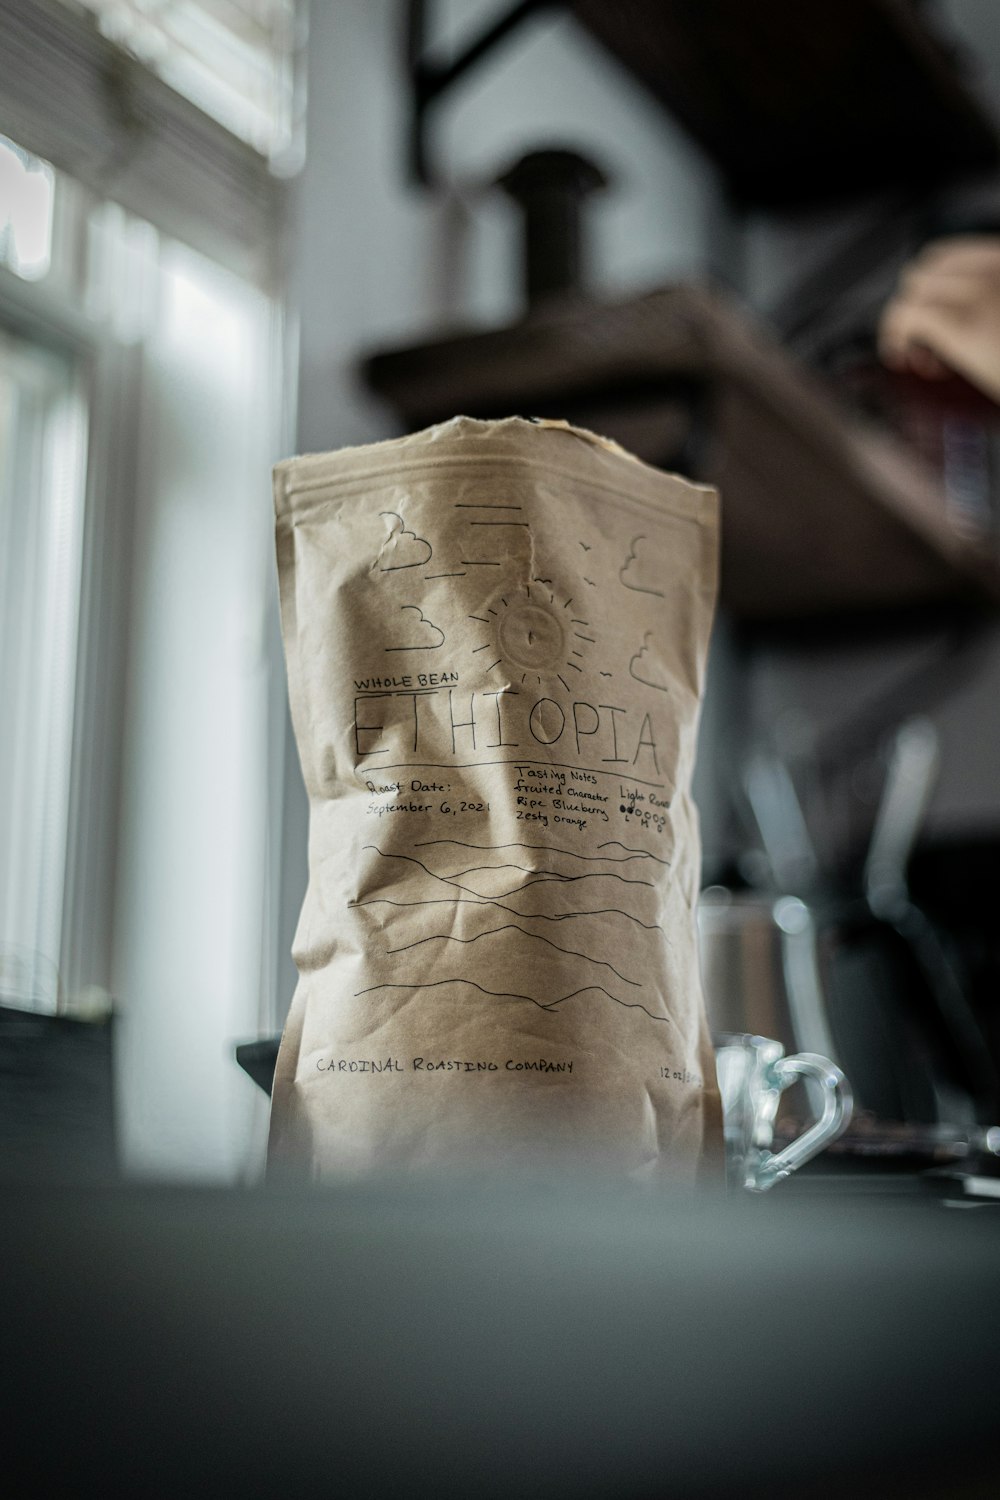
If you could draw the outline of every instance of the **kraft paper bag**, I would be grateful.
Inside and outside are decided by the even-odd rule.
[[[273,1093],[268,1165],[328,1178],[384,1170],[572,1165],[650,1177],[693,1178],[717,1121],[714,1068],[699,981],[694,920],[701,852],[690,783],[717,572],[717,493],[648,467],[607,441],[560,423],[456,419],[403,439],[288,460],[275,468],[278,567],[292,718],[310,803],[309,884],[293,949],[300,975],[279,1055]]]

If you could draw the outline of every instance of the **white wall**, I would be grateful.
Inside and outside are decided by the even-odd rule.
[[[314,0],[308,54],[308,153],[290,236],[296,304],[301,324],[298,446],[302,452],[368,441],[394,432],[393,417],[361,390],[353,374],[360,355],[376,347],[394,347],[438,334],[444,326],[504,323],[520,312],[518,225],[513,208],[500,193],[485,187],[527,149],[552,144],[574,145],[600,162],[618,184],[594,202],[594,290],[612,296],[700,272],[730,270],[735,241],[723,194],[712,166],[622,68],[565,15],[543,13],[525,25],[444,98],[430,127],[431,155],[444,187],[432,194],[407,181],[408,107],[402,72],[402,6],[395,0],[335,4]],[[289,949],[305,881],[305,805],[293,748],[289,751],[285,809],[285,872],[282,949]],[[439,41],[448,52],[508,8],[508,0],[440,0],[434,9]],[[296,978],[289,959],[278,982],[287,1005]]]
[[[125,722],[112,984],[118,1005],[116,1068],[119,1134],[123,1168],[138,1175],[230,1181],[253,1168],[255,1142],[259,1153],[264,1099],[234,1063],[233,1044],[260,1034],[264,927],[267,913],[268,721],[273,712],[269,628],[273,594],[269,470],[274,454],[267,386],[272,361],[270,304],[263,295],[175,243],[163,249],[158,313],[144,349]]]

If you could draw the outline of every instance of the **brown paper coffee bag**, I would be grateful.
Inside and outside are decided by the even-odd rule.
[[[268,1161],[320,1177],[417,1167],[544,1166],[561,1161],[644,1176],[693,1176],[702,1152],[707,1112],[714,1120],[714,1070],[699,982],[694,922],[701,850],[689,786],[717,572],[717,494],[648,467],[608,442],[562,424],[458,419],[399,440],[289,460],[275,469],[278,564],[292,716],[310,803],[309,884],[293,949],[300,976],[276,1065]]]

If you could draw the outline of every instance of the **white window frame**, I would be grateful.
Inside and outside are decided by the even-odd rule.
[[[265,290],[272,291],[281,283],[281,227],[287,183],[275,175],[266,158],[188,101],[100,33],[93,13],[58,0],[0,0],[0,132],[90,190],[99,200],[110,199]]]
[[[0,320],[12,333],[68,353],[81,372],[88,403],[88,451],[68,857],[60,965],[63,990],[69,996],[92,984],[111,987],[116,892],[117,828],[122,776],[122,722],[127,674],[134,497],[140,460],[137,432],[143,343],[125,344],[81,310],[83,288],[73,282],[89,205],[110,200],[281,302],[287,274],[284,232],[290,181],[276,175],[268,161],[102,35],[92,12],[65,0],[0,0],[0,133],[52,165],[70,181],[56,184],[53,269],[37,282],[26,282],[0,265]],[[289,403],[280,423],[289,440],[294,428],[295,330],[286,323],[283,382]],[[272,755],[279,779],[286,751],[284,683],[276,671]],[[289,960],[275,951],[274,1024],[280,1024]],[[270,811],[270,840],[276,850],[286,837],[280,793]],[[278,928],[281,894],[272,891],[272,925]]]
[[[119,797],[129,594],[129,570],[137,449],[135,439],[141,346],[125,346],[105,334],[44,283],[27,283],[0,267],[0,323],[12,336],[53,349],[72,363],[80,381],[87,405],[87,460],[84,495],[78,647],[76,661],[67,850],[59,963],[61,993],[73,1009],[83,994],[109,989],[112,959],[117,813]]]

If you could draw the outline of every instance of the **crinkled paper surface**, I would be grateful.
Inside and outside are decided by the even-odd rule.
[[[310,803],[309,885],[294,946],[300,977],[281,1048],[273,1093],[270,1162],[321,1177],[411,1167],[542,1164],[565,1159],[640,1176],[693,1176],[715,1108],[714,1077],[698,977],[694,917],[701,851],[689,787],[716,580],[717,494],[647,467],[608,443],[560,424],[459,419],[401,440],[288,460],[275,469],[278,563],[293,721]]]

